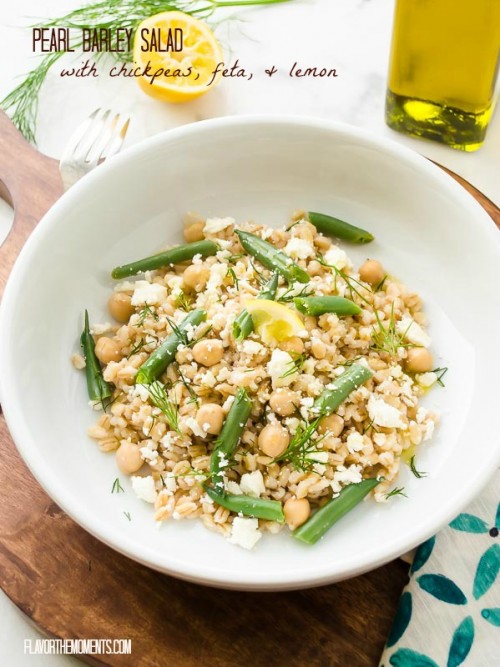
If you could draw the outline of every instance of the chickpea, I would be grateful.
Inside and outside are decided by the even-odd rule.
[[[297,405],[299,405],[299,398],[297,393],[285,388],[275,390],[271,395],[269,401],[269,405],[274,412],[283,417],[292,415],[295,411]]]
[[[344,427],[344,422],[343,418],[336,414],[332,414],[322,418],[318,425],[318,431],[321,436],[328,433],[334,436],[334,437],[338,437],[342,432]]]
[[[372,285],[376,285],[380,283],[383,279],[386,274],[382,265],[378,260],[367,259],[359,269],[359,275],[361,280]]]
[[[306,522],[310,515],[311,510],[309,502],[306,498],[297,499],[295,498],[289,498],[285,503],[283,508],[286,522],[290,529],[293,530]]]
[[[268,424],[263,428],[258,437],[258,445],[261,451],[266,455],[275,458],[283,453],[288,447],[290,439],[289,435],[286,429],[277,424]]]
[[[144,462],[142,458],[139,446],[128,441],[124,440],[116,452],[116,463],[121,472],[125,474],[131,474],[139,470],[142,466]]]
[[[108,300],[108,310],[114,319],[120,322],[128,322],[129,319],[134,312],[134,308],[131,303],[131,296],[121,292],[114,292]]]
[[[189,243],[204,240],[204,235],[203,230],[205,225],[205,221],[198,221],[189,225],[184,228],[184,236],[185,240]]]
[[[97,340],[95,347],[95,353],[97,357],[103,364],[107,364],[112,361],[118,361],[121,359],[120,348],[119,344],[113,339],[106,337],[102,337]]]
[[[408,349],[405,366],[407,371],[415,373],[424,373],[432,370],[433,366],[433,359],[431,353],[426,348],[420,347],[416,347]]]
[[[200,427],[204,429],[208,433],[212,435],[218,435],[221,431],[224,419],[224,411],[220,405],[213,403],[208,403],[201,405],[196,414],[196,420]]]
[[[285,351],[297,354],[302,354],[304,350],[304,343],[301,338],[296,336],[292,336],[283,340],[280,344],[280,348]]]
[[[205,366],[209,367],[219,363],[223,355],[223,346],[222,341],[211,339],[203,339],[195,344],[192,350],[193,357],[196,362]]]
[[[183,282],[186,287],[193,289],[200,292],[207,284],[210,273],[209,269],[205,266],[198,264],[192,264],[186,268],[183,274]]]

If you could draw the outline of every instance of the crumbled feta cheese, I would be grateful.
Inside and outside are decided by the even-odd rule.
[[[114,329],[110,323],[106,322],[107,323],[97,323],[93,324],[90,328],[90,332],[94,335],[95,335],[99,336],[110,332]]]
[[[300,413],[302,417],[305,421],[309,421],[309,412],[312,407],[314,403],[314,398],[310,397],[303,397],[300,401]]]
[[[356,484],[362,482],[361,466],[353,464],[347,468],[344,466],[339,466],[334,474],[334,477],[331,485],[334,492],[339,492],[339,485]]]
[[[400,428],[404,426],[401,418],[401,414],[399,410],[393,406],[385,402],[383,399],[372,394],[368,402],[368,412],[373,424],[383,427],[390,428]]]
[[[416,414],[416,419],[417,423],[421,424],[427,417],[429,411],[424,407],[420,406],[417,411]]]
[[[81,370],[86,367],[86,363],[84,357],[80,354],[76,353],[71,356],[71,361],[75,369],[80,370]]]
[[[150,394],[148,389],[146,385],[136,384],[130,388],[129,393],[129,398],[135,397],[139,397],[142,402],[148,402]]]
[[[227,274],[227,265],[223,263],[216,263],[211,266],[210,271],[210,276],[205,290],[208,295],[213,296],[217,296],[217,292],[218,288],[222,285],[225,278]]]
[[[229,396],[228,396],[223,405],[223,410],[225,413],[229,412],[229,411],[231,407],[234,402],[235,398],[235,397],[231,395]]]
[[[166,491],[169,495],[174,493],[177,489],[177,481],[173,473],[166,473],[163,477],[165,488]]]
[[[251,340],[245,340],[242,344],[242,349],[244,353],[252,356],[260,353],[264,348],[259,342]]]
[[[419,385],[426,389],[432,387],[436,383],[438,378],[436,373],[432,372],[425,372],[427,373],[417,374],[416,378]]]
[[[195,418],[191,417],[186,417],[184,420],[185,425],[190,429],[195,436],[202,437],[206,437],[206,432],[198,423]]]
[[[396,323],[396,329],[399,334],[403,336],[408,342],[418,346],[429,347],[431,343],[431,339],[427,333],[409,316],[405,315],[401,320]]]
[[[163,446],[167,451],[171,451],[174,445],[176,444],[178,435],[173,431],[168,431],[161,439],[160,441]]]
[[[154,503],[157,496],[154,480],[152,476],[143,477],[139,476],[132,476],[131,481],[133,490],[138,498],[149,503]]]
[[[130,292],[134,291],[135,287],[135,283],[130,281],[119,282],[114,288],[114,292]]]
[[[164,286],[157,283],[150,283],[144,280],[140,280],[135,283],[135,290],[131,302],[133,306],[154,305],[159,305],[167,298],[167,290]]]
[[[155,448],[154,443],[151,439],[146,445],[140,448],[141,456],[143,460],[154,465],[157,463],[158,453]]]
[[[274,349],[272,353],[270,361],[267,364],[267,371],[271,379],[273,389],[290,385],[296,378],[298,374],[297,370],[294,371],[293,360],[290,354],[279,349]]]
[[[242,495],[243,493],[242,489],[241,489],[240,485],[233,481],[229,480],[225,484],[227,492],[232,494],[235,495]]]
[[[430,420],[425,424],[424,436],[423,441],[427,441],[431,439],[435,429],[435,425],[434,421]]]
[[[315,257],[316,253],[312,244],[305,240],[297,237],[291,237],[283,251],[295,259],[306,259],[309,257]]]
[[[231,534],[228,540],[231,543],[249,550],[253,548],[262,537],[262,533],[258,529],[258,519],[252,518],[235,517],[232,524]]]
[[[205,225],[203,229],[204,233],[209,234],[216,234],[230,226],[235,224],[234,218],[230,217],[224,218],[211,218],[207,219]]]
[[[265,492],[265,488],[263,476],[261,470],[257,470],[250,473],[246,473],[242,475],[240,482],[240,487],[243,494],[246,494],[254,497],[258,497]]]
[[[202,386],[210,387],[211,388],[215,386],[217,382],[217,380],[214,375],[212,371],[209,370],[199,376],[199,381]]]
[[[351,454],[362,450],[364,446],[364,438],[359,432],[355,431],[349,434],[346,442],[348,450]]]
[[[309,461],[313,461],[319,463],[328,463],[328,452],[326,451],[314,451],[307,454],[306,457]]]
[[[338,269],[350,268],[352,265],[344,250],[333,244],[330,249],[324,254],[324,260],[327,264],[335,266]]]
[[[298,428],[300,424],[300,420],[296,417],[289,417],[284,420],[284,423],[291,435],[294,435],[297,431]]]

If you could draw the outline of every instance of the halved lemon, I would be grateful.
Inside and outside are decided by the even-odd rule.
[[[304,323],[293,310],[282,304],[271,300],[261,299],[244,299],[244,306],[251,316],[255,329],[265,343],[280,342],[290,337],[305,332]]]
[[[155,98],[175,103],[186,102],[202,95],[215,86],[220,79],[221,73],[214,75],[218,64],[224,60],[221,47],[210,28],[202,21],[180,11],[158,13],[143,21],[136,30],[134,42],[134,61],[137,66],[147,69],[147,74],[136,78],[143,91]],[[173,47],[178,47],[182,38],[182,49],[177,51],[171,47],[176,36],[178,41]]]

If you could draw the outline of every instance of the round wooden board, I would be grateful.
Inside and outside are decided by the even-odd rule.
[[[407,566],[399,559],[365,575],[335,585],[289,593],[242,593],[206,588],[161,575],[109,549],[73,522],[41,489],[17,453],[2,415],[0,421],[0,585],[11,599],[46,635],[61,638],[126,638],[132,640],[132,655],[104,655],[86,659],[90,664],[129,665],[136,667],[225,667],[244,666],[375,667],[380,656],[407,576]],[[16,255],[39,219],[63,192],[56,161],[42,155],[26,143],[0,111],[0,195],[15,207],[14,229],[0,250],[0,295]],[[474,187],[449,171],[481,204],[500,227],[500,210]]]

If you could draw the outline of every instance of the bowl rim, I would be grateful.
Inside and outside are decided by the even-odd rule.
[[[244,590],[289,590],[322,585],[349,578],[379,567],[426,540],[454,517],[473,499],[492,476],[500,462],[500,451],[492,450],[491,457],[483,460],[481,467],[472,471],[467,488],[462,488],[459,496],[449,494],[431,517],[414,528],[412,540],[395,536],[388,548],[379,548],[375,558],[364,559],[362,554],[353,558],[340,570],[332,572],[327,565],[313,573],[304,573],[299,569],[268,578],[264,571],[249,579],[248,576],[227,576],[222,568],[210,567],[200,561],[195,565],[188,565],[179,559],[167,557],[161,565],[154,559],[155,552],[127,535],[110,529],[109,524],[93,514],[67,490],[63,481],[57,478],[37,448],[36,439],[32,438],[23,418],[22,404],[18,404],[6,389],[16,381],[5,335],[27,267],[40,239],[57,221],[62,213],[86,192],[91,193],[93,188],[106,173],[118,171],[136,158],[164,144],[223,128],[236,128],[251,125],[287,127],[296,131],[319,130],[349,138],[355,143],[363,143],[428,174],[441,188],[454,196],[471,213],[495,246],[500,258],[500,235],[494,222],[475,199],[456,181],[432,162],[409,148],[394,141],[348,124],[321,119],[310,116],[251,115],[229,116],[196,122],[165,131],[138,143],[87,175],[63,195],[40,220],[21,251],[8,278],[0,310],[0,396],[6,421],[17,450],[35,478],[49,496],[78,524],[108,546],[137,562],[175,577],[206,585]]]

